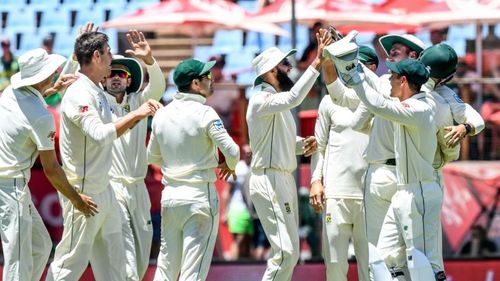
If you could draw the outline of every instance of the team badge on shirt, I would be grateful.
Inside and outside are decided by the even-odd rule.
[[[54,142],[56,133],[55,131],[51,131],[51,133],[50,131],[47,137],[48,138],[53,142]]]
[[[290,214],[291,213],[291,209],[290,206],[288,202],[285,202],[284,204],[286,213]]]
[[[455,100],[459,103],[464,103],[462,99],[455,93],[454,95],[453,95]]]
[[[408,109],[409,107],[410,109],[410,105],[405,102],[401,102],[401,104],[403,107]]]
[[[214,128],[218,130],[220,130],[224,129],[224,127],[223,123],[219,118],[217,121],[216,119],[213,123]]]
[[[124,111],[128,113],[130,112],[130,105],[128,104],[126,104],[123,108]]]
[[[89,110],[89,106],[85,106],[87,105],[83,106],[79,106],[79,111],[80,113],[84,113],[88,111]]]
[[[332,220],[331,213],[326,213],[325,220],[326,223],[328,224],[332,222]]]

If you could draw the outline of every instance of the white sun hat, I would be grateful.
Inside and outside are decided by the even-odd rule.
[[[390,34],[380,37],[379,41],[387,55],[389,56],[392,45],[396,43],[400,43],[407,46],[411,50],[415,51],[418,55],[425,49],[425,45],[422,40],[411,34]]]
[[[271,47],[262,52],[262,53],[252,60],[252,64],[255,69],[256,73],[256,77],[253,84],[253,88],[259,85],[263,82],[261,76],[271,70],[275,67],[282,61],[286,58],[296,53],[297,51],[296,49],[292,49],[286,53],[284,53],[276,47]]]
[[[49,55],[43,48],[38,48],[29,51],[19,57],[18,62],[20,71],[12,76],[10,80],[13,88],[16,89],[25,86],[34,85],[45,80],[53,74],[66,60],[66,58],[60,55],[54,54]]]

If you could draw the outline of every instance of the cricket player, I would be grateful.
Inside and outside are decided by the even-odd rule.
[[[65,61],[64,57],[55,54],[50,55],[43,49],[39,48],[26,52],[18,60],[20,71],[11,77],[11,86],[7,87],[0,98],[0,115],[7,119],[0,123],[0,203],[2,227],[1,234],[4,257],[3,280],[7,281],[39,280],[45,268],[52,246],[51,239],[37,210],[33,205],[28,184],[31,175],[30,170],[39,155],[45,174],[53,186],[64,196],[71,206],[75,208],[85,217],[93,216],[97,211],[97,206],[91,198],[85,195],[77,193],[69,183],[57,160],[54,147],[55,123],[42,96],[46,93],[60,90],[69,84],[64,76],[53,86],[53,79],[58,69]]]
[[[354,111],[334,104],[329,96],[325,96],[320,103],[315,129],[315,135],[319,150],[313,155],[312,168],[313,173],[311,181],[310,199],[315,210],[323,212],[323,248],[327,280],[332,281],[346,281],[348,268],[348,251],[349,241],[352,235],[356,257],[359,280],[369,280],[368,259],[368,243],[365,229],[363,199],[363,186],[361,181],[366,171],[367,164],[363,157],[364,152],[368,143],[368,135],[353,130],[350,126]]]
[[[119,205],[122,218],[122,233],[124,241],[126,262],[126,272],[127,280],[142,280],[149,264],[149,259],[153,232],[150,212],[151,204],[148,192],[144,181],[147,171],[146,137],[147,131],[147,119],[144,119],[114,141],[112,152],[112,163],[110,171],[111,184]],[[141,86],[143,79],[142,67],[136,59],[118,56],[114,56],[111,65],[111,73],[106,79],[105,86],[108,100],[114,120],[120,118],[137,109],[148,99],[159,100],[164,92],[165,88],[165,81],[161,69],[152,56],[151,49],[142,32],[131,30],[126,35],[132,49],[127,52],[137,58],[142,60],[146,66],[149,77],[149,84],[141,92]]]
[[[430,252],[435,251],[441,237],[439,233],[439,221],[443,194],[434,178],[433,160],[437,142],[436,134],[437,127],[434,121],[436,107],[434,103],[425,92],[421,91],[421,86],[429,79],[429,73],[425,66],[420,61],[409,59],[403,60],[397,63],[387,62],[388,68],[392,71],[391,78],[391,97],[397,97],[399,101],[379,95],[364,83],[361,83],[364,77],[357,70],[346,66],[354,64],[357,68],[357,62],[334,56],[336,63],[342,65],[338,68],[344,77],[350,77],[348,85],[354,89],[363,103],[374,113],[394,122],[394,132],[398,189],[392,201],[383,224],[377,247],[387,265],[395,275],[398,280],[411,280],[405,277],[403,271],[408,258],[408,267],[412,280],[434,280],[435,276],[431,266],[416,266],[416,262],[421,262],[420,253],[427,256]],[[428,262],[424,255],[424,261]]]
[[[452,79],[456,71],[458,60],[455,50],[450,46],[444,43],[440,43],[426,49],[419,58],[426,66],[430,67],[430,74],[431,78],[424,86],[424,90],[428,92],[434,91],[446,101],[450,105],[454,122],[459,125],[447,128],[448,133],[446,137],[449,146],[455,146],[467,135],[473,136],[479,134],[484,128],[484,121],[479,113],[468,104],[463,102],[455,92],[445,85],[448,81]]]
[[[363,157],[368,141],[368,136],[353,130],[351,125],[355,110],[360,102],[356,97],[353,107],[342,107],[333,103],[330,97],[325,96],[320,104],[315,130],[315,135],[318,145],[318,152],[313,155],[312,164],[312,174],[310,194],[310,200],[315,210],[319,211],[323,210],[323,235],[324,255],[327,274],[327,280],[346,280],[348,265],[347,249],[352,235],[353,239],[360,280],[369,280],[368,269],[368,243],[365,228],[365,217],[363,203],[363,188],[362,179],[366,171],[367,164]],[[378,58],[374,50],[366,46],[360,46],[358,57],[360,61],[374,72],[378,65]],[[331,84],[336,77],[335,69],[331,60],[326,60],[323,66],[325,83]]]
[[[61,122],[60,149],[64,172],[77,192],[91,196],[99,207],[99,213],[88,219],[61,198],[61,203],[63,210],[64,230],[62,239],[56,248],[54,259],[48,271],[46,280],[78,280],[90,261],[96,280],[125,280],[125,254],[121,226],[120,209],[110,184],[108,172],[111,168],[113,141],[141,120],[155,113],[160,106],[157,102],[150,100],[137,109],[117,120],[112,120],[112,112],[100,82],[110,74],[112,58],[107,36],[103,33],[94,31],[82,34],[76,41],[74,51],[80,66],[79,79],[68,88],[61,104]]]
[[[323,50],[332,40],[326,33],[316,34],[318,45],[317,57],[294,85],[287,75],[292,68],[287,58],[297,52],[293,49],[285,54],[275,47],[267,49],[254,59],[252,63],[256,70],[257,77],[254,82],[254,86],[261,85],[261,91],[251,96],[248,107],[246,119],[248,124],[250,145],[253,153],[251,165],[252,169],[250,180],[250,196],[272,248],[272,256],[268,259],[267,267],[262,280],[270,280],[283,281],[291,280],[292,274],[299,257],[298,217],[297,187],[292,173],[296,168],[296,154],[303,154],[309,157],[316,149],[316,139],[312,136],[303,139],[296,136],[296,128],[294,119],[290,110],[301,103],[317,79],[323,60],[322,54]]]
[[[441,43],[430,47],[423,51],[419,59],[423,63],[430,68],[430,78],[427,83],[423,86],[423,91],[427,92],[429,96],[436,104],[438,108],[436,113],[435,122],[439,129],[438,134],[438,148],[436,151],[433,164],[435,171],[435,179],[443,192],[444,190],[444,182],[442,172],[442,168],[447,162],[458,159],[460,150],[459,141],[467,135],[474,135],[480,132],[484,126],[484,122],[479,113],[474,110],[470,105],[463,103],[459,97],[449,88],[443,85],[451,79],[456,71],[458,60],[457,55],[452,47],[444,43]],[[442,245],[441,240],[438,240],[437,251],[432,251],[428,254],[429,260],[433,268],[437,268],[436,275],[436,280],[446,280],[442,253]],[[442,237],[442,227],[439,223],[439,236]],[[446,107],[450,108],[446,111]]]
[[[392,122],[374,114],[362,103],[359,104],[359,99],[353,90],[346,87],[341,80],[337,78],[335,71],[333,71],[331,80],[325,79],[328,91],[333,103],[350,108],[356,108],[351,126],[358,131],[369,130],[370,135],[365,157],[368,164],[368,168],[363,180],[365,185],[364,190],[364,198],[366,221],[366,231],[369,243],[376,246],[378,241],[381,228],[393,196],[397,189],[395,152],[394,151],[394,127]],[[392,34],[381,37],[380,42],[389,56],[389,61],[396,62],[408,58],[417,58],[424,48],[424,43],[415,36],[408,34],[399,35]],[[389,75],[379,76],[364,66],[365,83],[381,95],[389,98],[391,89]],[[339,45],[348,43],[354,39],[356,33],[352,33],[334,44],[330,45],[327,49],[329,53],[333,53]],[[324,73],[327,73],[327,66]]]
[[[214,170],[217,166],[221,169],[221,178],[225,179],[234,174],[234,170],[239,158],[239,148],[226,131],[220,118],[214,109],[204,104],[207,97],[213,93],[210,69],[214,66],[215,60],[206,63],[192,59],[188,59],[178,64],[174,71],[173,77],[179,91],[170,104],[160,110],[153,120],[151,137],[148,147],[148,162],[161,166],[163,175],[162,182],[164,186],[161,202],[162,208],[161,245],[154,281],[199,280],[206,280],[217,236],[219,219],[219,200],[214,184],[216,177]],[[223,153],[226,161],[218,166],[218,158],[217,147]]]

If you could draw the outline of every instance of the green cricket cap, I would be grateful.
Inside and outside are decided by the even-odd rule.
[[[361,45],[360,47],[359,45],[359,51],[358,56],[359,60],[363,63],[375,64],[377,67],[379,63],[379,60],[375,50],[365,45]]]
[[[426,66],[430,67],[430,77],[441,79],[449,77],[455,73],[457,68],[458,61],[458,57],[455,51],[452,47],[447,44],[443,43],[439,43],[428,48],[424,50],[420,56],[419,60]]]
[[[193,80],[198,78],[209,72],[216,63],[216,61],[210,61],[205,63],[195,59],[188,59],[183,61],[178,64],[174,71],[173,78],[174,82],[177,87],[184,87],[190,85]]]
[[[429,72],[425,65],[421,61],[413,59],[407,59],[397,62],[389,62],[391,61],[386,62],[387,67],[393,72],[401,75],[406,77],[409,82],[418,86],[420,86],[424,84],[428,81],[429,77]]]

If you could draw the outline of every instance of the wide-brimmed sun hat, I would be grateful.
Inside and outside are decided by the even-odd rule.
[[[143,79],[143,70],[140,64],[135,58],[125,57],[121,55],[113,55],[111,65],[116,64],[126,66],[130,72],[131,76],[131,84],[127,87],[126,92],[131,93],[136,92],[140,90],[142,85]]]
[[[406,46],[411,50],[416,51],[418,56],[425,48],[425,45],[420,39],[413,35],[409,34],[391,34],[380,37],[379,41],[388,57],[392,48],[393,44],[400,43]]]
[[[26,86],[34,85],[43,81],[52,75],[66,60],[66,58],[60,55],[54,54],[48,54],[43,48],[38,48],[29,51],[19,57],[18,62],[20,71],[12,76],[10,80],[13,88],[16,89]]]
[[[296,53],[297,51],[296,49],[292,49],[286,53],[284,53],[276,47],[270,47],[264,51],[259,55],[252,60],[252,64],[255,69],[256,73],[256,77],[253,84],[253,87],[260,85],[263,81],[261,76],[271,70],[275,67],[282,61],[286,58]]]

